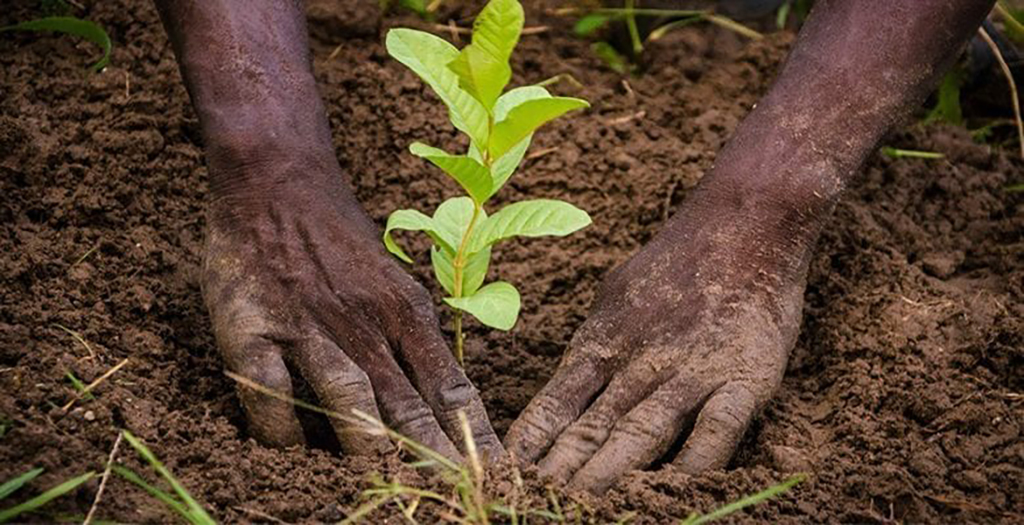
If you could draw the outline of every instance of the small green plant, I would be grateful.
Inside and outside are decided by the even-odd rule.
[[[138,474],[132,470],[122,465],[113,465],[112,471],[139,487],[152,496],[163,503],[186,522],[195,525],[213,525],[217,523],[190,494],[171,472],[164,465],[146,445],[129,431],[123,430],[123,437],[151,466],[171,487],[177,497],[147,482]]]
[[[501,280],[484,285],[492,248],[497,242],[514,237],[565,236],[592,223],[587,213],[567,203],[554,200],[529,200],[511,204],[489,216],[484,206],[510,178],[525,155],[534,132],[544,124],[573,110],[590,107],[586,100],[552,96],[544,87],[533,85],[504,91],[512,76],[509,60],[524,25],[523,9],[517,0],[490,0],[475,20],[472,42],[461,51],[435,35],[402,27],[388,32],[386,44],[389,54],[417,74],[446,104],[452,124],[470,138],[468,153],[457,156],[416,141],[409,150],[449,174],[469,195],[445,200],[430,217],[416,210],[398,210],[389,215],[383,241],[389,251],[405,262],[412,262],[391,236],[394,230],[424,231],[432,239],[431,260],[436,278],[449,296],[443,300],[454,309],[455,355],[460,365],[463,361],[462,313],[470,313],[486,326],[508,331],[514,326],[520,307],[520,295],[514,286]]]
[[[99,72],[108,65],[112,46],[111,40],[103,28],[91,21],[65,16],[56,16],[32,20],[13,25],[0,28],[0,33],[11,31],[31,31],[35,32],[50,31],[80,36],[100,46],[103,51],[103,56],[90,69],[94,72]]]
[[[69,479],[53,487],[39,495],[13,507],[0,510],[0,523],[6,523],[23,514],[34,511],[47,504],[54,499],[68,493],[96,476],[96,472],[89,472],[77,477]],[[13,478],[0,485],[0,502],[41,474],[45,469],[36,468]]]
[[[554,9],[553,14],[571,16],[582,15],[575,24],[573,30],[576,35],[583,38],[593,37],[615,20],[624,22],[629,38],[631,55],[635,58],[639,57],[644,51],[646,43],[659,40],[675,29],[701,22],[707,22],[722,27],[751,39],[761,39],[764,35],[727,17],[717,14],[712,10],[646,9],[637,7],[635,0],[624,0],[624,8],[598,8],[566,7]],[[592,51],[611,69],[619,73],[636,72],[625,57],[608,42],[599,41],[592,44]],[[644,37],[641,33],[637,21],[639,17],[645,17],[668,21],[654,28]]]

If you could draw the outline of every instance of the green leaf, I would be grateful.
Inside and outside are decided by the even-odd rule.
[[[488,284],[479,289],[474,295],[460,298],[449,297],[444,299],[446,303],[453,307],[471,314],[488,327],[509,331],[515,324],[520,308],[520,296],[514,286],[506,282],[499,281]]]
[[[486,144],[488,139],[488,112],[472,95],[459,87],[459,78],[447,65],[459,56],[459,51],[453,46],[439,37],[420,31],[402,28],[397,28],[389,31],[386,38],[386,46],[389,54],[412,70],[431,87],[448,108],[453,125],[458,129],[466,133],[475,143]]]
[[[498,159],[522,140],[529,136],[542,125],[572,110],[589,107],[589,103],[581,99],[562,97],[553,97],[525,101],[512,109],[505,119],[497,123],[493,129],[488,148],[492,158]]]
[[[466,156],[459,156],[451,155],[442,150],[428,146],[422,143],[417,142],[410,145],[410,152],[429,161],[444,171],[459,183],[462,187],[477,203],[482,205],[492,194],[492,181],[490,171],[476,160]]]
[[[508,61],[519,39],[524,23],[523,9],[517,0],[491,0],[476,18],[471,44],[462,50],[457,57],[448,64],[450,69],[460,78],[460,87],[473,95],[490,112],[496,100],[500,95],[511,78],[511,70]]]
[[[519,166],[529,147],[533,135],[529,134],[502,156],[494,161],[491,166],[492,186],[491,196],[497,193]],[[497,121],[504,120],[510,111],[527,101],[548,98],[552,98],[549,92],[544,87],[535,85],[515,88],[502,95],[497,101],[494,108],[494,116]],[[471,148],[471,156],[476,149]]]
[[[7,481],[0,486],[0,501],[1,501],[20,488],[40,475],[45,470],[42,468],[35,468]]]
[[[407,263],[412,263],[412,259],[408,256],[394,240],[390,233],[394,230],[417,231],[427,232],[435,242],[444,245],[444,241],[436,232],[433,219],[416,210],[404,209],[395,211],[389,216],[383,237],[386,249],[401,260]],[[448,244],[447,249],[452,249]]]
[[[453,255],[448,254],[445,250],[440,249],[436,246],[431,246],[431,261],[435,276],[437,280],[445,291],[450,295],[454,295],[454,278]]]
[[[625,57],[621,54],[610,44],[602,41],[593,43],[591,46],[592,51],[612,70],[620,74],[626,73],[629,68],[628,62]]]
[[[0,28],[0,33],[8,31],[53,31],[82,37],[100,46],[103,51],[103,56],[90,69],[94,72],[100,71],[108,65],[112,47],[111,40],[102,27],[90,21],[80,19],[73,17],[46,17]]]
[[[488,111],[492,111],[496,100],[510,80],[513,73],[508,62],[484,52],[481,48],[471,44],[463,49],[457,58],[447,65],[459,78],[460,87],[475,97]]]
[[[13,519],[24,513],[33,511],[45,505],[54,499],[72,491],[79,486],[95,477],[95,472],[89,472],[80,476],[68,480],[27,501],[13,507],[0,511],[0,523],[4,523]]]
[[[606,26],[612,18],[609,14],[593,13],[585,16],[577,21],[573,30],[576,35],[582,37],[592,36],[597,31]]]
[[[467,229],[472,218],[474,207],[472,199],[465,197],[450,198],[441,204],[434,213],[433,219],[434,231],[442,242],[438,243],[453,256],[462,242],[463,235]],[[488,217],[481,208],[480,215],[477,219],[479,225],[484,223]],[[478,228],[474,228],[473,239],[477,237]],[[473,253],[478,250],[466,252]]]
[[[536,85],[531,85],[514,88],[503,94],[497,101],[494,107],[494,116],[496,123],[506,119],[510,111],[528,101],[542,99],[552,98],[552,96],[545,87]]]
[[[475,20],[472,40],[472,44],[488,54],[504,61],[508,60],[517,44],[524,25],[525,16],[522,8],[518,0],[490,0]]]
[[[555,200],[532,200],[514,203],[505,207],[484,221],[474,238],[474,249],[487,247],[501,240],[517,236],[531,237],[546,236],[564,236],[584,228],[592,222],[588,214],[584,211],[568,203]]]
[[[485,278],[489,265],[491,250],[488,248],[468,256],[466,265],[463,270],[463,281],[462,296],[473,295],[482,284]],[[432,247],[431,254],[431,259],[436,278],[448,294],[454,295],[454,277],[453,256],[436,247]]]

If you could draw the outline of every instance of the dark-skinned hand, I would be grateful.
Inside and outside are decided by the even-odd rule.
[[[465,410],[481,451],[493,457],[503,453],[477,393],[455,361],[439,329],[431,296],[384,252],[379,231],[355,202],[340,176],[310,177],[309,172],[322,169],[307,162],[242,163],[243,170],[278,170],[273,176],[247,177],[259,180],[327,180],[326,185],[285,183],[273,186],[247,184],[213,188],[206,254],[202,280],[216,338],[228,369],[274,390],[291,393],[294,369],[311,385],[323,407],[347,415],[355,408],[381,419],[393,429],[455,459],[464,439],[456,412]],[[301,444],[304,437],[292,405],[241,386],[239,395],[249,418],[251,432],[263,442],[279,445]],[[360,432],[344,421],[332,420],[344,453],[365,454],[388,449],[387,438]]]
[[[774,228],[755,212],[740,214],[730,205],[699,191],[651,243],[607,277],[600,288],[588,319],[575,335],[559,369],[511,428],[505,444],[521,462],[537,462],[541,473],[570,483],[572,487],[601,492],[628,470],[646,467],[666,454],[678,438],[685,437],[685,444],[673,461],[690,474],[726,465],[753,416],[767,403],[780,382],[799,327],[806,264],[800,259],[808,250],[790,244],[784,228]]]

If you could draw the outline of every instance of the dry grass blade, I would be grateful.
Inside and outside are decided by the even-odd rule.
[[[997,45],[983,26],[978,31],[980,36],[985,42],[997,60],[1009,86],[1016,125],[1018,132],[1018,139],[1021,152],[1021,157],[1024,158],[1024,120],[1022,120],[1020,102],[1016,84],[1013,74]]]
[[[89,525],[93,519],[104,492],[120,445],[123,438],[123,433],[119,432],[109,455],[105,469],[102,475],[101,480],[92,504],[82,524],[83,525]]]
[[[129,358],[125,358],[125,359],[110,369],[77,393],[67,404],[62,407],[62,412],[67,412],[74,404],[76,402],[106,380],[129,362]]]
[[[95,353],[87,341],[83,338],[81,334],[64,326],[56,323],[52,326],[54,326],[60,329],[72,337],[86,349],[89,354],[89,357],[95,357]]]

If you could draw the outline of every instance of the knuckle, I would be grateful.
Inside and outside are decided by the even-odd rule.
[[[464,377],[460,377],[447,387],[441,389],[438,398],[440,410],[447,413],[463,409],[478,399],[478,393],[475,387]]]
[[[618,439],[623,439],[632,442],[643,442],[660,441],[664,439],[667,429],[662,425],[651,424],[649,419],[633,417],[626,417],[615,426],[614,433]]]
[[[366,373],[354,366],[350,366],[339,370],[333,371],[326,376],[321,387],[322,391],[336,403],[345,406],[363,406],[362,402],[371,396],[372,386]]]
[[[406,433],[414,435],[422,435],[419,431],[427,428],[431,426],[434,419],[433,411],[421,400],[415,398],[399,403],[393,417],[392,424],[401,429],[405,429]]]
[[[564,403],[550,395],[541,393],[533,400],[518,420],[514,422],[512,428],[509,433],[511,441],[534,447],[547,442],[547,438],[559,432],[571,420],[570,415]]]

